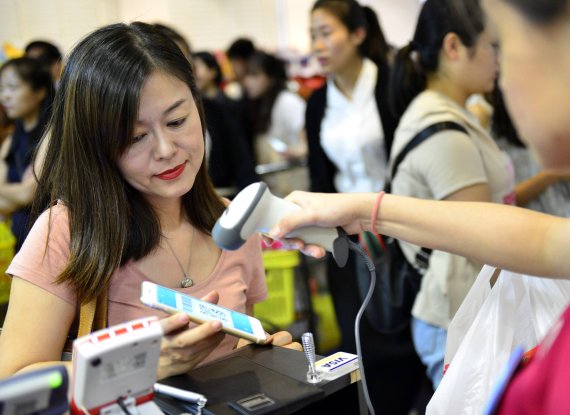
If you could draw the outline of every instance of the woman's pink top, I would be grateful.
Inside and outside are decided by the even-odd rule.
[[[32,283],[55,295],[78,309],[75,291],[68,283],[56,284],[55,281],[67,264],[70,251],[70,234],[67,208],[60,203],[51,208],[51,228],[46,252],[46,240],[48,233],[49,210],[43,213],[37,220],[20,250],[8,268],[7,273]],[[267,298],[267,291],[259,237],[252,237],[237,251],[223,251],[212,273],[204,280],[189,288],[173,288],[177,291],[197,297],[201,297],[215,289],[221,295],[218,305],[244,313],[247,305],[252,305]],[[140,300],[141,282],[146,281],[158,282],[146,276],[138,269],[136,261],[130,261],[115,271],[110,280],[108,311],[108,325],[112,326],[122,322],[153,315],[163,319],[167,314],[143,305]],[[227,353],[233,349],[237,341],[236,337],[227,335],[222,343],[206,360],[208,361]]]
[[[563,415],[570,414],[570,307],[568,307],[559,320],[540,344],[536,353],[528,365],[518,372],[511,381],[507,388],[500,407],[497,413],[508,415],[512,414],[541,415],[545,414],[552,415]]]

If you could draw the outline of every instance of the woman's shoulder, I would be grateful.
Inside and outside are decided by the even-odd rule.
[[[432,124],[443,121],[453,121],[463,125],[467,123],[467,117],[461,107],[442,94],[426,90],[417,95],[412,101],[402,116],[397,129],[397,134],[403,131],[418,131]]]
[[[44,233],[47,234],[49,229],[50,238],[52,238],[56,235],[69,235],[69,212],[67,206],[59,200],[56,204],[46,209],[39,215],[34,224],[30,233],[30,237],[38,232],[43,235]]]

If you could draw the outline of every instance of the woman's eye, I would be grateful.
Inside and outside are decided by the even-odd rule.
[[[133,143],[136,143],[142,140],[146,135],[146,133],[142,133],[144,134],[140,134],[133,137],[133,140],[132,138]]]
[[[170,127],[178,127],[182,125],[186,120],[185,116],[184,118],[182,118],[172,121],[167,124]]]

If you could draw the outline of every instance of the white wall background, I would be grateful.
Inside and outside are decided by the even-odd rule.
[[[236,37],[243,36],[251,37],[258,46],[273,51],[287,49],[307,54],[309,47],[309,12],[314,0],[77,0],[0,0],[0,46],[7,42],[22,49],[30,40],[41,38],[54,42],[66,53],[84,35],[97,27],[113,22],[138,20],[168,24],[190,39],[193,49],[224,50]],[[386,36],[393,45],[401,46],[411,39],[420,4],[418,0],[361,0],[362,4],[369,4],[378,14]]]

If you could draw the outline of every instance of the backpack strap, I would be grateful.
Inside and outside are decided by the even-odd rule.
[[[396,174],[399,166],[411,150],[419,145],[431,136],[439,132],[447,130],[456,130],[468,134],[468,131],[461,125],[452,121],[443,121],[430,125],[419,132],[414,136],[400,152],[395,159],[392,167],[390,179],[390,186]]]
[[[385,191],[389,193],[391,192],[391,184],[397,172],[399,166],[410,152],[413,149],[422,143],[436,133],[447,130],[453,130],[469,134],[465,127],[453,121],[444,121],[430,125],[419,132],[407,143],[394,160],[390,177],[385,187]],[[425,272],[428,266],[432,250],[427,248],[422,247],[418,253],[416,254],[415,263],[420,272]]]

